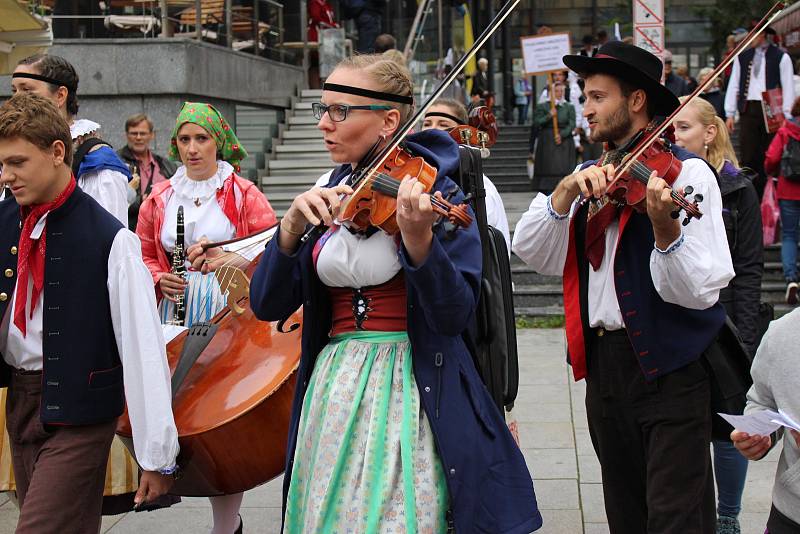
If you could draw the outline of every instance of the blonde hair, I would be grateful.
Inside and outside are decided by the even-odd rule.
[[[406,58],[404,54],[400,51],[396,49],[391,49],[382,53],[383,57],[392,61],[394,61],[403,66],[407,66]]]
[[[378,86],[380,91],[396,95],[413,97],[413,83],[411,75],[406,66],[388,58],[382,54],[366,54],[362,55],[356,55],[346,58],[339,63],[336,68],[345,68],[365,72]],[[386,101],[385,103],[400,112],[400,122],[404,124],[413,112],[414,106]]]
[[[726,124],[716,113],[715,107],[702,98],[695,98],[688,104],[696,113],[701,124],[707,127],[712,125],[716,126],[717,133],[712,141],[707,146],[707,150],[706,159],[717,171],[721,170],[726,160],[731,162],[734,166],[738,168],[739,164],[727,130]],[[682,103],[686,101],[688,97],[684,96],[679,99]]]

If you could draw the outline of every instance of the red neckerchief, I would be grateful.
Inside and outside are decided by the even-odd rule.
[[[17,270],[18,276],[17,281],[16,302],[14,312],[14,323],[22,333],[24,338],[26,334],[26,323],[25,310],[27,301],[29,269],[33,279],[33,290],[31,298],[30,316],[32,316],[43,287],[46,243],[46,233],[44,228],[38,240],[31,239],[32,230],[43,215],[62,206],[75,190],[76,186],[76,181],[73,175],[67,186],[51,203],[20,207],[23,224],[19,244]]]

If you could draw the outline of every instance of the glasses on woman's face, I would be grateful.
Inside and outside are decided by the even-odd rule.
[[[335,104],[327,105],[320,103],[312,103],[312,113],[316,120],[321,120],[326,111],[333,122],[341,122],[345,120],[351,110],[368,110],[373,111],[394,109],[390,106],[386,105],[363,105],[359,106],[342,104]]]

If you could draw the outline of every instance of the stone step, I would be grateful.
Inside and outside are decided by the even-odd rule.
[[[318,129],[298,128],[285,129],[281,134],[284,142],[291,142],[295,140],[322,139],[323,137],[323,132]]]
[[[271,175],[262,177],[262,186],[269,186],[271,187],[284,186],[288,187],[303,186],[308,189],[314,184],[316,180],[322,174],[310,179],[307,175]]]
[[[298,101],[293,104],[292,108],[295,112],[299,110],[307,110],[309,111],[309,113],[312,108],[312,101]]]
[[[560,276],[543,275],[538,273],[532,268],[524,264],[520,265],[513,265],[511,269],[514,285],[519,287],[535,285],[541,285],[560,286],[562,281]]]
[[[323,174],[324,174],[332,169],[333,165],[328,165],[324,167],[306,168],[301,168],[265,169],[263,176],[268,177],[273,175],[294,176],[304,176],[313,183]]]
[[[303,89],[300,93],[301,99],[312,98],[320,98],[322,95],[322,89]]]
[[[515,307],[515,316],[518,317],[542,318],[549,317],[563,317],[564,313],[563,305],[553,305],[551,306],[523,307]]]
[[[307,127],[316,127],[319,121],[309,114],[307,117],[302,115],[298,116],[291,116],[287,118],[287,124],[291,126],[299,126],[301,125]]]
[[[563,306],[563,289],[561,284],[547,284],[515,285],[513,295],[515,308],[520,307],[559,306]]]
[[[313,158],[321,158],[329,153],[328,152],[323,142],[319,141],[309,142],[285,144],[276,146],[275,150],[278,155],[287,155],[295,158],[300,157],[304,154],[313,154]]]
[[[272,170],[316,168],[325,168],[329,169],[336,165],[328,158],[319,157],[321,158],[297,158],[289,160],[273,160],[267,161],[267,169]]]

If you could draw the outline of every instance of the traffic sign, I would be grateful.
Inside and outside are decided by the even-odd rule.
[[[640,24],[651,25],[664,25],[664,4],[663,0],[633,0],[633,21],[635,26]]]
[[[664,49],[664,25],[647,26],[643,25],[636,25],[634,31],[634,44],[658,56],[662,56]]]

